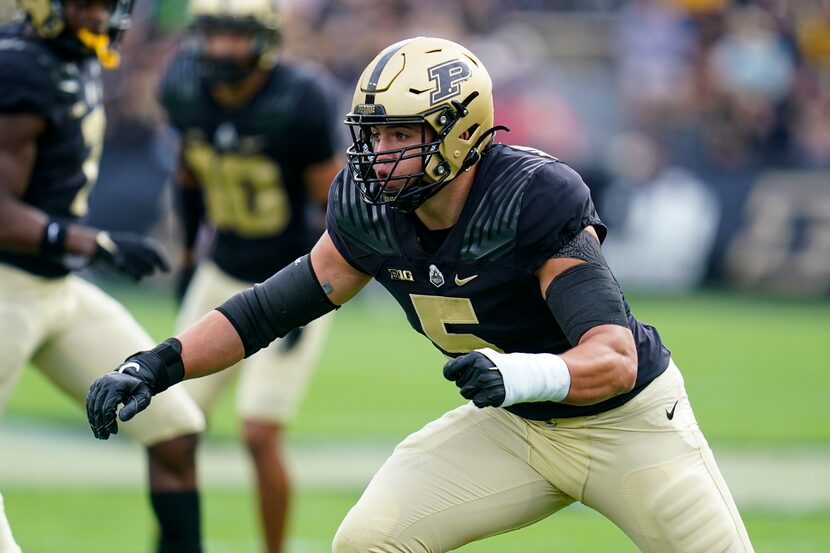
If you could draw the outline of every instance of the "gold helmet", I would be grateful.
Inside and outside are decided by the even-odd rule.
[[[63,33],[66,29],[62,0],[16,0],[18,9],[24,13],[29,24],[38,36],[50,40],[57,40],[65,42],[64,46],[76,50],[74,42],[83,52],[92,54],[98,57],[104,67],[109,68],[116,68],[120,62],[120,57],[116,49],[122,35],[129,28],[134,0],[109,0],[108,4],[111,12],[106,33],[95,33],[86,29],[80,29],[75,36],[68,37]]]
[[[483,64],[465,47],[445,39],[418,37],[399,42],[386,48],[366,67],[356,87],[352,111],[347,115],[345,123],[351,130],[353,144],[347,151],[350,172],[364,199],[373,205],[387,205],[400,211],[412,211],[446,185],[461,172],[475,164],[495,131],[491,79]],[[371,126],[392,125],[422,125],[422,140],[420,144],[396,150],[375,153],[371,140]],[[396,164],[405,159],[422,157],[422,172],[378,178],[374,168],[379,157]],[[435,136],[427,139],[427,124]],[[401,185],[388,186],[391,181],[404,181]]]
[[[241,80],[255,68],[268,69],[276,63],[281,36],[281,16],[275,0],[190,0],[189,11],[192,19],[191,30],[197,39],[196,50],[201,60],[206,77],[219,81],[235,82]],[[243,66],[237,60],[227,59],[211,59],[204,54],[204,38],[214,32],[238,33],[252,36],[252,44],[249,58]]]

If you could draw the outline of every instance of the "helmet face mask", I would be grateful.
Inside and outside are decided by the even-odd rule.
[[[202,74],[208,81],[234,84],[242,81],[257,68],[259,59],[262,54],[260,42],[253,33],[226,29],[221,27],[199,30],[201,35],[197,45],[198,58]],[[212,41],[227,40],[223,37],[231,38],[236,45],[242,42],[247,44],[242,49],[236,48],[227,49],[227,42],[223,42],[224,46],[220,46],[218,54],[212,46]]]
[[[462,46],[443,39],[418,37],[392,45],[379,54],[364,71],[356,88],[352,110],[344,120],[352,135],[352,145],[347,151],[350,174],[366,202],[376,205],[385,205],[400,211],[413,211],[448,184],[459,174],[477,162],[481,152],[490,141],[493,128],[492,85],[486,70],[477,58]],[[376,151],[370,139],[372,127],[421,125],[421,142],[399,149]],[[415,158],[422,159],[420,171],[395,174],[400,163]],[[382,172],[375,169],[380,165],[387,165]]]
[[[434,133],[425,116],[401,117],[369,116],[357,116],[351,115],[346,123],[351,133],[353,144],[347,150],[348,163],[353,179],[365,200],[374,205],[387,205],[399,211],[413,211],[426,199],[438,191],[448,179],[450,174],[448,164],[442,162],[435,171],[440,175],[437,179],[425,179],[428,169],[439,154],[440,144],[452,128],[451,123],[440,133]],[[420,131],[420,142],[400,148],[376,151],[372,138],[373,127],[414,126]],[[411,159],[420,159],[420,171],[397,173],[401,163]],[[375,169],[377,165],[389,166],[385,176],[379,176]],[[360,111],[362,106],[357,106],[356,111]]]
[[[85,29],[71,30],[67,24],[65,0],[17,0],[17,6],[26,16],[28,22],[37,35],[45,39],[57,41],[61,47],[75,54],[97,56],[105,68],[115,68],[120,64],[120,58],[116,49],[123,34],[130,26],[134,0],[68,0],[74,8],[82,10],[94,4],[105,4],[111,13],[103,31]]]
[[[268,69],[276,63],[278,48],[281,37],[281,23],[278,11],[272,0],[236,0],[232,2],[221,0],[192,0],[190,6],[190,15],[194,19],[190,27],[193,39],[192,46],[200,64],[203,77],[209,82],[235,84],[243,80],[257,69]],[[220,36],[230,37],[236,40],[244,40],[248,42],[243,53],[234,48],[227,52],[213,52],[208,43]],[[228,49],[220,47],[220,51]]]

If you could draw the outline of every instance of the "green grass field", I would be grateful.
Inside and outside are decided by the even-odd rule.
[[[631,298],[632,308],[639,318],[658,327],[686,379],[687,387],[703,430],[716,446],[784,448],[805,447],[830,450],[830,402],[825,401],[830,382],[827,360],[830,356],[830,302],[795,302],[717,295],[678,298]],[[462,401],[453,386],[441,378],[442,357],[422,338],[409,330],[399,308],[370,296],[341,310],[301,412],[289,435],[292,442],[311,441],[398,440]],[[149,551],[151,520],[143,495],[134,491],[104,490],[90,491],[68,483],[66,489],[43,491],[4,485],[3,492],[16,535],[27,553],[62,551]],[[632,551],[636,550],[614,526],[585,508],[569,508],[555,517],[518,532],[485,540],[462,549],[467,553],[488,553],[511,549],[525,553],[557,551]],[[830,551],[830,512],[766,512],[748,511],[743,513],[757,551],[782,552]],[[209,553],[257,551],[255,519],[248,491],[217,490],[205,481],[204,519]],[[299,489],[294,512],[289,553],[325,552],[341,518],[359,495],[360,489],[333,492]],[[86,420],[76,406],[53,390],[34,370],[25,372],[5,416],[14,419],[42,420],[44,424],[83,426]],[[171,301],[158,295],[116,291],[141,322],[159,339],[170,334],[174,307]],[[210,437],[227,440],[237,434],[230,393],[211,420]]]

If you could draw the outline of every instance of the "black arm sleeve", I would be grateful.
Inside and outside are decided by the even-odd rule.
[[[174,192],[175,206],[181,218],[184,232],[184,244],[187,249],[193,249],[196,243],[201,222],[204,216],[205,209],[203,195],[201,187],[185,187],[174,184]]]
[[[284,268],[264,282],[235,295],[217,308],[233,325],[243,342],[246,359],[278,338],[283,337],[292,330],[306,324],[339,307],[330,301],[319,282],[311,265],[310,256],[306,255]]]
[[[551,258],[562,258],[579,259],[587,262],[566,270],[552,281],[546,292],[547,304],[572,346],[576,345],[587,330],[603,324],[614,324],[629,328],[627,312],[621,291],[607,264],[597,241],[584,231],[557,251]]]
[[[629,325],[621,293],[610,271],[605,267],[590,263],[586,263],[570,268],[554,279],[547,290],[547,304],[572,346],[577,345],[583,334],[593,327],[606,324],[613,324],[629,328]]]

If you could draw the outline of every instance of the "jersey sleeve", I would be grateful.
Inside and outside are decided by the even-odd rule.
[[[161,82],[158,94],[159,101],[167,114],[169,124],[181,133],[186,130],[191,123],[193,110],[198,100],[200,81],[196,61],[192,56],[182,52],[177,55],[166,70]]]
[[[298,84],[300,99],[296,112],[298,114],[293,131],[295,138],[293,143],[297,145],[295,157],[302,165],[312,165],[329,159],[342,149],[342,119],[339,115],[335,81],[324,72],[318,71],[301,80]]]
[[[596,211],[587,186],[578,173],[562,162],[548,163],[537,170],[531,178],[531,182],[523,202],[518,234],[519,246],[517,252],[518,262],[525,270],[534,271],[588,226],[593,226],[602,242],[608,232]]]
[[[57,113],[56,85],[53,81],[47,68],[42,61],[38,59],[38,53],[34,51],[22,40],[8,38],[0,41],[0,113],[27,113],[41,116],[51,123],[56,121]]]
[[[359,271],[374,276],[380,270],[384,256],[393,254],[396,250],[396,244],[386,208],[366,204],[360,196],[348,173],[348,169],[344,168],[335,179],[329,191],[326,220],[327,231],[336,248],[349,264]]]

